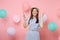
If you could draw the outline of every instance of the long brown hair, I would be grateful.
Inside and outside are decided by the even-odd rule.
[[[29,25],[30,20],[33,19],[33,14],[32,13],[35,8],[37,12],[36,19],[37,19],[36,23],[40,23],[39,22],[38,16],[39,12],[38,8],[34,7],[32,8],[31,9],[31,15],[28,23]]]

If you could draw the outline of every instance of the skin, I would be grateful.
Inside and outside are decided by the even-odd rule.
[[[34,18],[36,16],[38,12],[37,12],[35,8],[32,13],[33,15]]]
[[[24,20],[24,28],[28,27],[28,22],[27,24],[25,15],[23,16]],[[35,16],[36,18],[37,13],[38,13],[36,9],[34,9],[32,13],[34,18]],[[43,20],[42,20],[40,24],[40,27],[43,28]],[[43,13],[42,17],[43,19],[43,14],[44,15]]]

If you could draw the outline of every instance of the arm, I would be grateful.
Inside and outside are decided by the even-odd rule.
[[[40,27],[43,28],[43,21],[40,23]]]
[[[24,28],[27,28],[28,24],[26,21],[28,20],[26,18],[24,14],[23,18],[24,16]]]
[[[43,19],[44,14],[42,14],[41,17],[40,27],[43,28],[44,24],[42,23],[44,22]]]

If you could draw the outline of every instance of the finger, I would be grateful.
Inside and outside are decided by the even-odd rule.
[[[22,16],[25,18],[25,15]]]

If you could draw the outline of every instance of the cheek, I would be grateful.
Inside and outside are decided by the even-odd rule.
[[[37,15],[37,12],[35,12],[35,15]]]
[[[32,12],[35,17],[37,14],[37,12]]]

